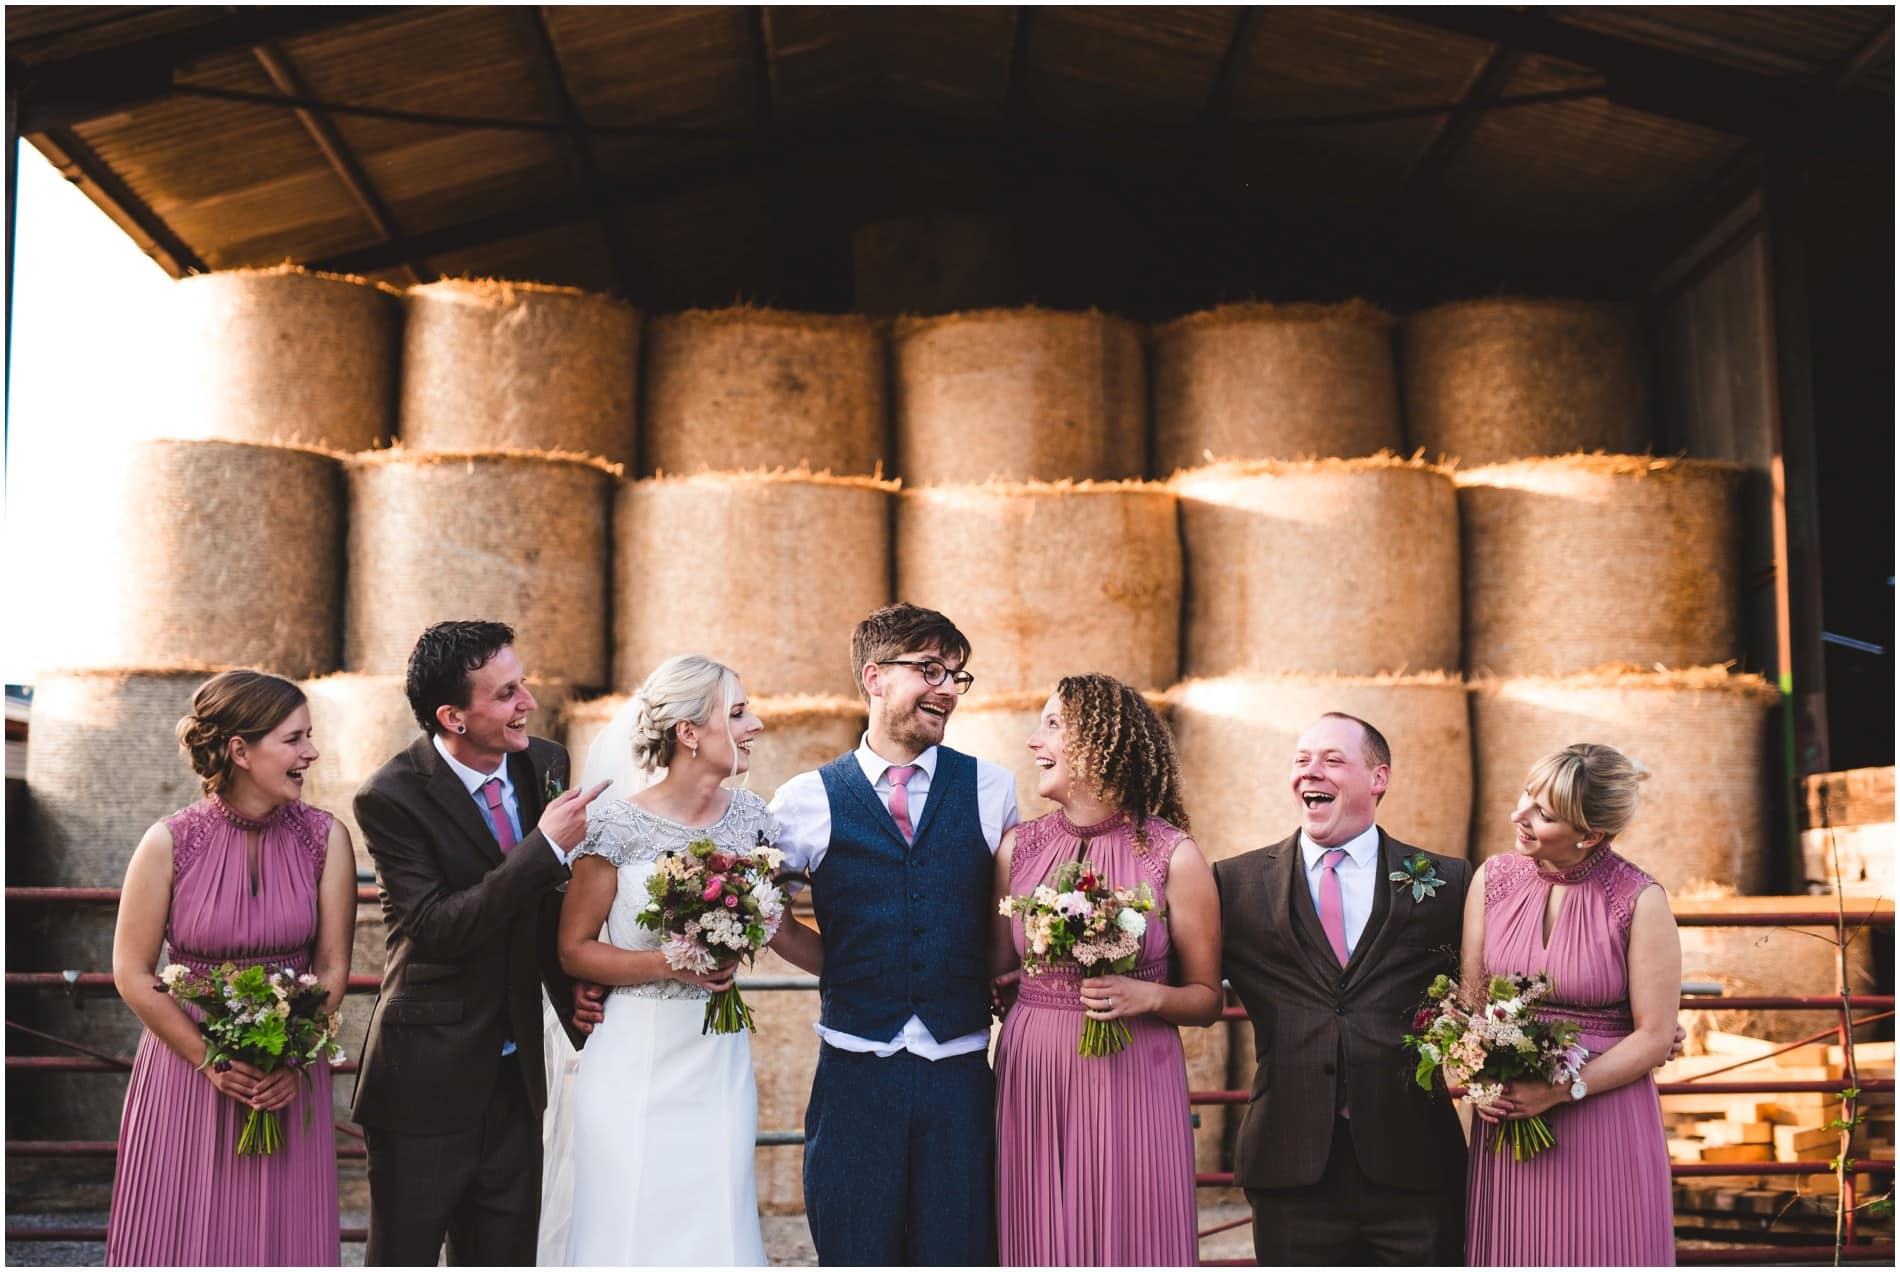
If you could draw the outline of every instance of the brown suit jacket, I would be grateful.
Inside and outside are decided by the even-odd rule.
[[[1236,1185],[1256,1189],[1304,1186],[1318,1182],[1326,1166],[1336,1108],[1349,1102],[1353,1145],[1363,1174],[1379,1185],[1417,1189],[1463,1184],[1465,1148],[1458,1121],[1447,1095],[1420,1090],[1413,1079],[1417,1060],[1401,1043],[1434,975],[1455,972],[1470,867],[1464,861],[1427,853],[1445,884],[1420,902],[1386,879],[1415,849],[1381,832],[1376,904],[1351,961],[1342,970],[1328,946],[1305,881],[1297,832],[1280,843],[1214,863],[1223,925],[1223,970],[1253,1022],[1257,1067],[1236,1148]]]
[[[543,811],[545,785],[550,774],[566,784],[568,759],[560,745],[538,738],[507,759],[525,835],[505,857],[473,799],[424,734],[370,777],[354,799],[355,812],[377,872],[388,937],[383,981],[362,1048],[352,1110],[358,1124],[410,1134],[439,1134],[478,1128],[497,1078],[503,1041],[514,1040],[522,1055],[521,1072],[536,1116],[546,1105],[540,986],[544,982],[577,1047],[582,1039],[571,1028],[571,980],[560,971],[555,946],[561,888],[570,875],[535,824]]]

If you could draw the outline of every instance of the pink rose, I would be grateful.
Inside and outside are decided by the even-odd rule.
[[[733,895],[727,895],[724,899],[724,904],[729,908],[735,908],[738,904],[738,898]]]
[[[709,863],[712,869],[719,874],[730,870],[736,862],[733,854],[721,852],[714,854]]]
[[[706,886],[702,894],[702,900],[710,902],[717,900],[724,885],[724,879],[714,878]]]

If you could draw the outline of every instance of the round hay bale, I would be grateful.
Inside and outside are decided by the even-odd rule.
[[[769,801],[783,782],[797,773],[813,770],[856,748],[866,727],[866,710],[861,700],[838,697],[790,696],[749,698],[749,705],[765,725],[765,731],[753,745],[751,767],[742,784]],[[583,771],[590,745],[630,696],[622,694],[571,703],[564,712],[565,740],[577,775]]]
[[[1620,749],[1648,770],[1634,823],[1617,839],[1616,849],[1674,892],[1713,886],[1752,894],[1763,890],[1771,876],[1771,740],[1772,714],[1780,698],[1762,678],[1713,667],[1679,672],[1647,672],[1615,668],[1564,678],[1479,679],[1471,685],[1475,784],[1472,855],[1478,859],[1510,849],[1514,836],[1509,820],[1532,764],[1545,755],[1577,742],[1602,742]]]
[[[858,226],[852,237],[854,311],[886,318],[902,314],[931,315],[1017,303],[1025,293],[1014,225],[1007,217],[933,212]]]
[[[175,725],[188,712],[194,691],[217,667],[174,667],[148,670],[45,672],[36,680],[27,763],[31,831],[15,836],[9,852],[8,883],[29,886],[121,886],[132,852],[150,825],[201,798],[200,782],[176,742]],[[27,906],[17,912],[9,947],[24,954],[10,965],[12,971],[111,971],[116,906]],[[13,1133],[27,1137],[111,1139],[115,1137],[125,1089],[122,1074],[84,1082],[34,1080],[33,1098],[14,1098],[8,1114]],[[108,1054],[130,1056],[143,1026],[117,998],[106,994],[76,1001],[61,992],[22,991],[12,995],[9,1017]],[[59,1047],[23,1039],[25,1053],[72,1054]]]
[[[87,494],[59,511],[52,539],[66,555],[61,572],[87,581],[84,588],[67,589],[57,620],[63,630],[58,657],[67,665],[131,668],[184,663],[253,666],[296,678],[332,671],[338,663],[344,495],[339,463],[328,454],[303,449],[216,441],[147,441],[89,452],[81,480]]]
[[[1025,821],[1052,810],[1056,805],[1037,794],[1039,773],[1026,742],[1039,725],[1041,709],[1055,687],[1053,680],[1048,688],[1009,693],[984,694],[977,691],[959,701],[945,728],[945,743],[953,748],[998,764],[1011,771],[1015,778],[1019,810]],[[1165,695],[1150,692],[1143,695],[1166,720],[1170,707]]]
[[[401,443],[411,450],[475,451],[498,450],[558,451],[600,456],[616,464],[633,462],[640,314],[621,300],[572,288],[494,280],[448,279],[409,289],[406,296],[399,420]]]
[[[1355,301],[1336,305],[1233,304],[1186,316],[1154,329],[1154,472],[1159,475],[1217,460],[1364,456],[1403,447],[1390,316],[1367,303]]]
[[[341,452],[387,445],[395,423],[400,307],[395,289],[360,279],[286,267],[225,271],[183,278],[174,284],[161,323],[161,340],[170,346],[180,372],[176,394],[156,416],[163,436],[324,447]]]
[[[1179,473],[1171,484],[1180,498],[1186,585],[1184,661],[1188,676],[1213,676],[1246,671],[1358,675],[1405,670],[1458,669],[1461,665],[1457,493],[1447,471],[1385,454],[1368,459],[1226,465]]]
[[[754,1017],[755,1030],[751,1042],[758,1093],[758,1130],[763,1131],[796,1131],[804,1129],[806,1107],[821,1046],[814,1031],[820,1014],[819,994],[807,991],[757,992],[745,995]],[[755,1171],[760,1212],[770,1214],[797,1214],[803,1210],[802,1152],[782,1146],[755,1149]],[[767,949],[742,977],[805,977],[805,973]]]
[[[1717,982],[1725,996],[1828,996],[1837,993],[1837,952],[1833,928],[1739,928],[1680,926],[1684,982]],[[1698,1041],[1710,1029],[1779,1041],[1792,1041],[1808,1036],[1831,1019],[1813,1012],[1696,1009],[1681,1012],[1681,1020],[1690,1037],[1689,1050],[1699,1050]],[[1881,993],[1874,949],[1865,929],[1848,945],[1848,988],[1855,994]],[[1732,890],[1703,888],[1671,901],[1678,914],[1733,900]],[[1832,902],[1817,897],[1803,909],[1828,909]],[[1765,1076],[1760,1070],[1748,1070],[1734,1077]]]
[[[607,533],[611,467],[570,456],[518,453],[416,454],[398,450],[354,456],[349,464],[348,590],[345,611],[345,668],[358,673],[402,674],[418,636],[434,622],[480,616],[507,622],[517,631],[515,649],[529,673],[588,687],[606,683]]]
[[[896,557],[899,596],[948,614],[973,643],[971,669],[985,693],[1041,690],[1045,695],[1063,674],[1102,671],[1141,688],[1165,686],[1178,675],[1182,561],[1174,493],[1162,484],[1061,482],[907,489],[899,501]]]
[[[622,483],[614,520],[614,683],[636,687],[665,657],[684,652],[699,652],[731,665],[743,675],[748,692],[762,696],[855,694],[849,651],[850,632],[867,613],[890,602],[890,483],[868,478],[782,472],[705,474]]]
[[[1378,824],[1400,841],[1443,855],[1465,856],[1473,778],[1465,687],[1457,676],[1428,672],[1417,675],[1360,677],[1238,676],[1187,681],[1171,689],[1172,718],[1189,812],[1199,841],[1212,861],[1277,842],[1298,829],[1300,813],[1291,790],[1291,761],[1299,735],[1325,712],[1340,711],[1371,722],[1387,739],[1394,753],[1390,783],[1378,811]]]
[[[1146,399],[1143,351],[1136,326],[1100,312],[1058,312],[1033,309],[964,312],[935,318],[898,320],[893,329],[896,395],[896,448],[901,477],[912,486],[989,481],[1117,480],[1142,476],[1146,467]]]
[[[1739,466],[1713,461],[1576,454],[1456,472],[1463,534],[1466,665],[1471,672],[1506,676],[1562,675],[1616,662],[1674,667],[1699,666],[1736,658],[1741,654]]]
[[[884,338],[871,322],[859,315],[829,316],[741,307],[715,311],[698,310],[654,320],[649,329],[644,406],[645,450],[642,472],[671,474],[800,466],[846,474],[871,474],[880,470],[885,456],[887,399]]]
[[[359,869],[374,869],[353,810],[354,797],[364,782],[392,757],[413,743],[421,730],[408,704],[403,676],[340,673],[303,683],[311,707],[313,739],[321,757],[306,776],[306,801],[335,815],[350,831]],[[537,737],[559,738],[558,718],[572,693],[567,682],[529,678],[527,685],[538,704],[528,720],[528,731]]]
[[[1195,1092],[1233,1089],[1235,1085],[1230,1079],[1233,1033],[1231,1023],[1222,1021],[1204,1028],[1184,1028],[1179,1031],[1186,1065],[1188,1091]],[[1210,1172],[1228,1169],[1231,1163],[1225,1158],[1225,1143],[1230,1123],[1237,1126],[1237,1115],[1225,1105],[1196,1105],[1192,1110],[1201,1123],[1193,1135],[1196,1172]]]
[[[1650,446],[1646,356],[1634,312],[1620,305],[1554,300],[1495,299],[1451,303],[1408,317],[1401,325],[1401,370],[1410,444],[1431,454],[1454,457],[1469,465],[1582,451],[1639,452]]]

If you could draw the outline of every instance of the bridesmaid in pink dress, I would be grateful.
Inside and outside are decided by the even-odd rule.
[[[1675,1264],[1671,1184],[1663,1123],[1652,1070],[1668,1058],[1674,1044],[1682,962],[1677,930],[1662,887],[1612,849],[1611,842],[1632,820],[1641,772],[1613,747],[1578,743],[1535,764],[1514,814],[1515,852],[1487,858],[1476,874],[1467,900],[1461,967],[1492,973],[1549,973],[1555,986],[1544,1016],[1575,1020],[1591,1056],[1570,1088],[1533,1080],[1509,1084],[1499,1104],[1478,1111],[1469,1158],[1467,1261],[1471,1266],[1662,1266]],[[1497,1121],[1542,1113],[1557,1145],[1523,1163],[1490,1150]]]
[[[1002,1266],[1183,1266],[1197,1263],[1194,1157],[1185,1065],[1177,1026],[1212,1024],[1221,1009],[1219,908],[1211,869],[1187,832],[1174,749],[1166,728],[1137,691],[1105,675],[1063,678],[1028,744],[1043,770],[1037,789],[1059,809],[1007,832],[997,851],[997,897],[1030,892],[1066,862],[1085,855],[1116,887],[1149,883],[1157,901],[1131,974],[1090,979],[1053,972],[1021,980],[1018,1000],[1006,1015],[996,1052],[999,1255]],[[1133,1038],[1125,1051],[1103,1058],[1076,1055],[1084,1018],[1125,1020]],[[992,969],[1001,974],[1021,966],[1021,921],[998,918]]]
[[[340,1262],[333,1119],[328,1065],[266,1074],[239,1062],[223,1073],[210,1067],[195,1017],[155,985],[160,956],[201,971],[224,963],[284,966],[318,975],[336,1009],[346,988],[355,905],[355,867],[347,831],[328,814],[300,802],[304,773],[318,757],[303,693],[292,681],[238,669],[217,675],[200,687],[177,733],[207,797],[148,829],[129,863],[115,934],[113,969],[118,993],[146,1026],[136,1054],[125,1102],[107,1244],[108,1265],[334,1266]],[[272,1156],[235,1156],[240,1125],[250,1108],[279,1110],[287,1144]]]

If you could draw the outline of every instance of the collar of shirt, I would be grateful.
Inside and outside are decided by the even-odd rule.
[[[1377,825],[1375,824],[1342,845],[1334,845],[1345,850],[1353,866],[1363,869],[1375,861],[1379,839]],[[1310,872],[1318,868],[1321,857],[1330,849],[1315,843],[1303,829],[1299,837],[1306,870]]]
[[[448,750],[440,734],[432,738],[435,748],[471,796],[480,798],[479,793],[483,785],[492,778],[499,779],[502,785],[502,793],[505,798],[512,800],[513,792],[506,756],[494,773],[481,773],[460,762]]]
[[[887,770],[895,765],[876,753],[869,744],[868,732],[861,737],[860,744],[854,754],[869,783],[875,788],[882,781]],[[926,778],[926,786],[934,777],[934,768],[938,758],[938,747],[932,746],[910,761],[922,770]]]

